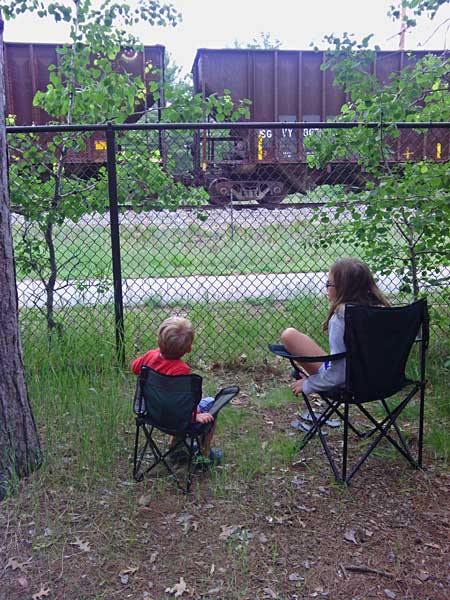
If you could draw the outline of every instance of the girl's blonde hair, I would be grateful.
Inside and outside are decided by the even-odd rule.
[[[194,338],[194,331],[190,321],[181,317],[170,317],[163,322],[159,327],[157,340],[160,351],[163,357],[170,359],[177,359],[184,355],[191,348]]]
[[[332,316],[340,306],[347,303],[386,306],[390,305],[382,293],[379,289],[369,268],[366,264],[358,259],[352,258],[347,258],[336,261],[330,268],[330,273],[333,277],[333,284],[336,292],[336,296],[330,307],[327,317],[323,324],[323,329],[327,331],[329,322]]]

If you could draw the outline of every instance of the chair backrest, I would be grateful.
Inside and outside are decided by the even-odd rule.
[[[146,411],[146,417],[152,425],[165,432],[174,435],[186,432],[191,422],[202,396],[202,377],[196,374],[184,375],[167,375],[159,373],[149,367],[144,366],[139,377],[141,396],[143,398]]]
[[[344,338],[347,350],[346,375],[346,390],[352,395],[354,403],[358,403],[390,397],[404,387],[407,382],[405,371],[407,361],[413,345],[422,326],[421,343],[426,349],[428,341],[428,317],[426,300],[420,300],[410,305],[398,307],[378,307],[363,305],[345,305],[345,331]],[[422,365],[421,372],[423,377],[425,355],[423,350],[421,354]]]

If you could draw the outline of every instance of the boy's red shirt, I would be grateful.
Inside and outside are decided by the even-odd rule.
[[[186,375],[190,373],[190,368],[185,362],[180,359],[168,359],[161,356],[159,348],[150,350],[143,355],[133,360],[131,364],[131,369],[134,374],[139,375],[141,371],[142,366],[147,366],[160,373],[168,375]]]

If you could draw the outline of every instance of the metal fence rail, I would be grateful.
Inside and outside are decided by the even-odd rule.
[[[403,237],[394,223],[383,232],[387,261],[373,261],[367,245],[354,234],[353,221],[357,216],[363,228],[370,218],[370,198],[364,191],[371,178],[355,155],[312,169],[308,164],[309,151],[304,139],[320,130],[361,129],[360,124],[289,124],[289,133],[285,124],[232,124],[146,125],[8,128],[10,178],[18,292],[24,340],[47,342],[49,337],[70,340],[103,340],[116,349],[121,362],[153,345],[157,326],[170,313],[190,316],[202,341],[196,360],[262,360],[268,341],[276,339],[283,328],[294,323],[315,334],[326,309],[324,286],[329,265],[342,256],[358,256],[378,272],[380,286],[395,303],[412,299]],[[450,124],[402,124],[399,138],[392,139],[387,169],[420,161],[449,164]],[[420,293],[428,293],[435,308],[435,327],[442,332],[448,319],[449,256],[445,252],[432,264]],[[95,131],[97,155],[84,153],[88,141]],[[366,127],[374,138],[380,135],[380,124]]]

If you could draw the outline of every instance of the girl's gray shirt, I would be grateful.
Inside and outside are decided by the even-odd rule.
[[[315,392],[322,392],[343,386],[345,382],[345,358],[322,365],[317,373],[307,378],[303,386],[303,393],[308,394]],[[328,330],[330,350],[330,354],[336,354],[346,352],[344,340],[344,332],[345,328],[344,313],[344,309],[338,309],[332,316],[328,325]]]

